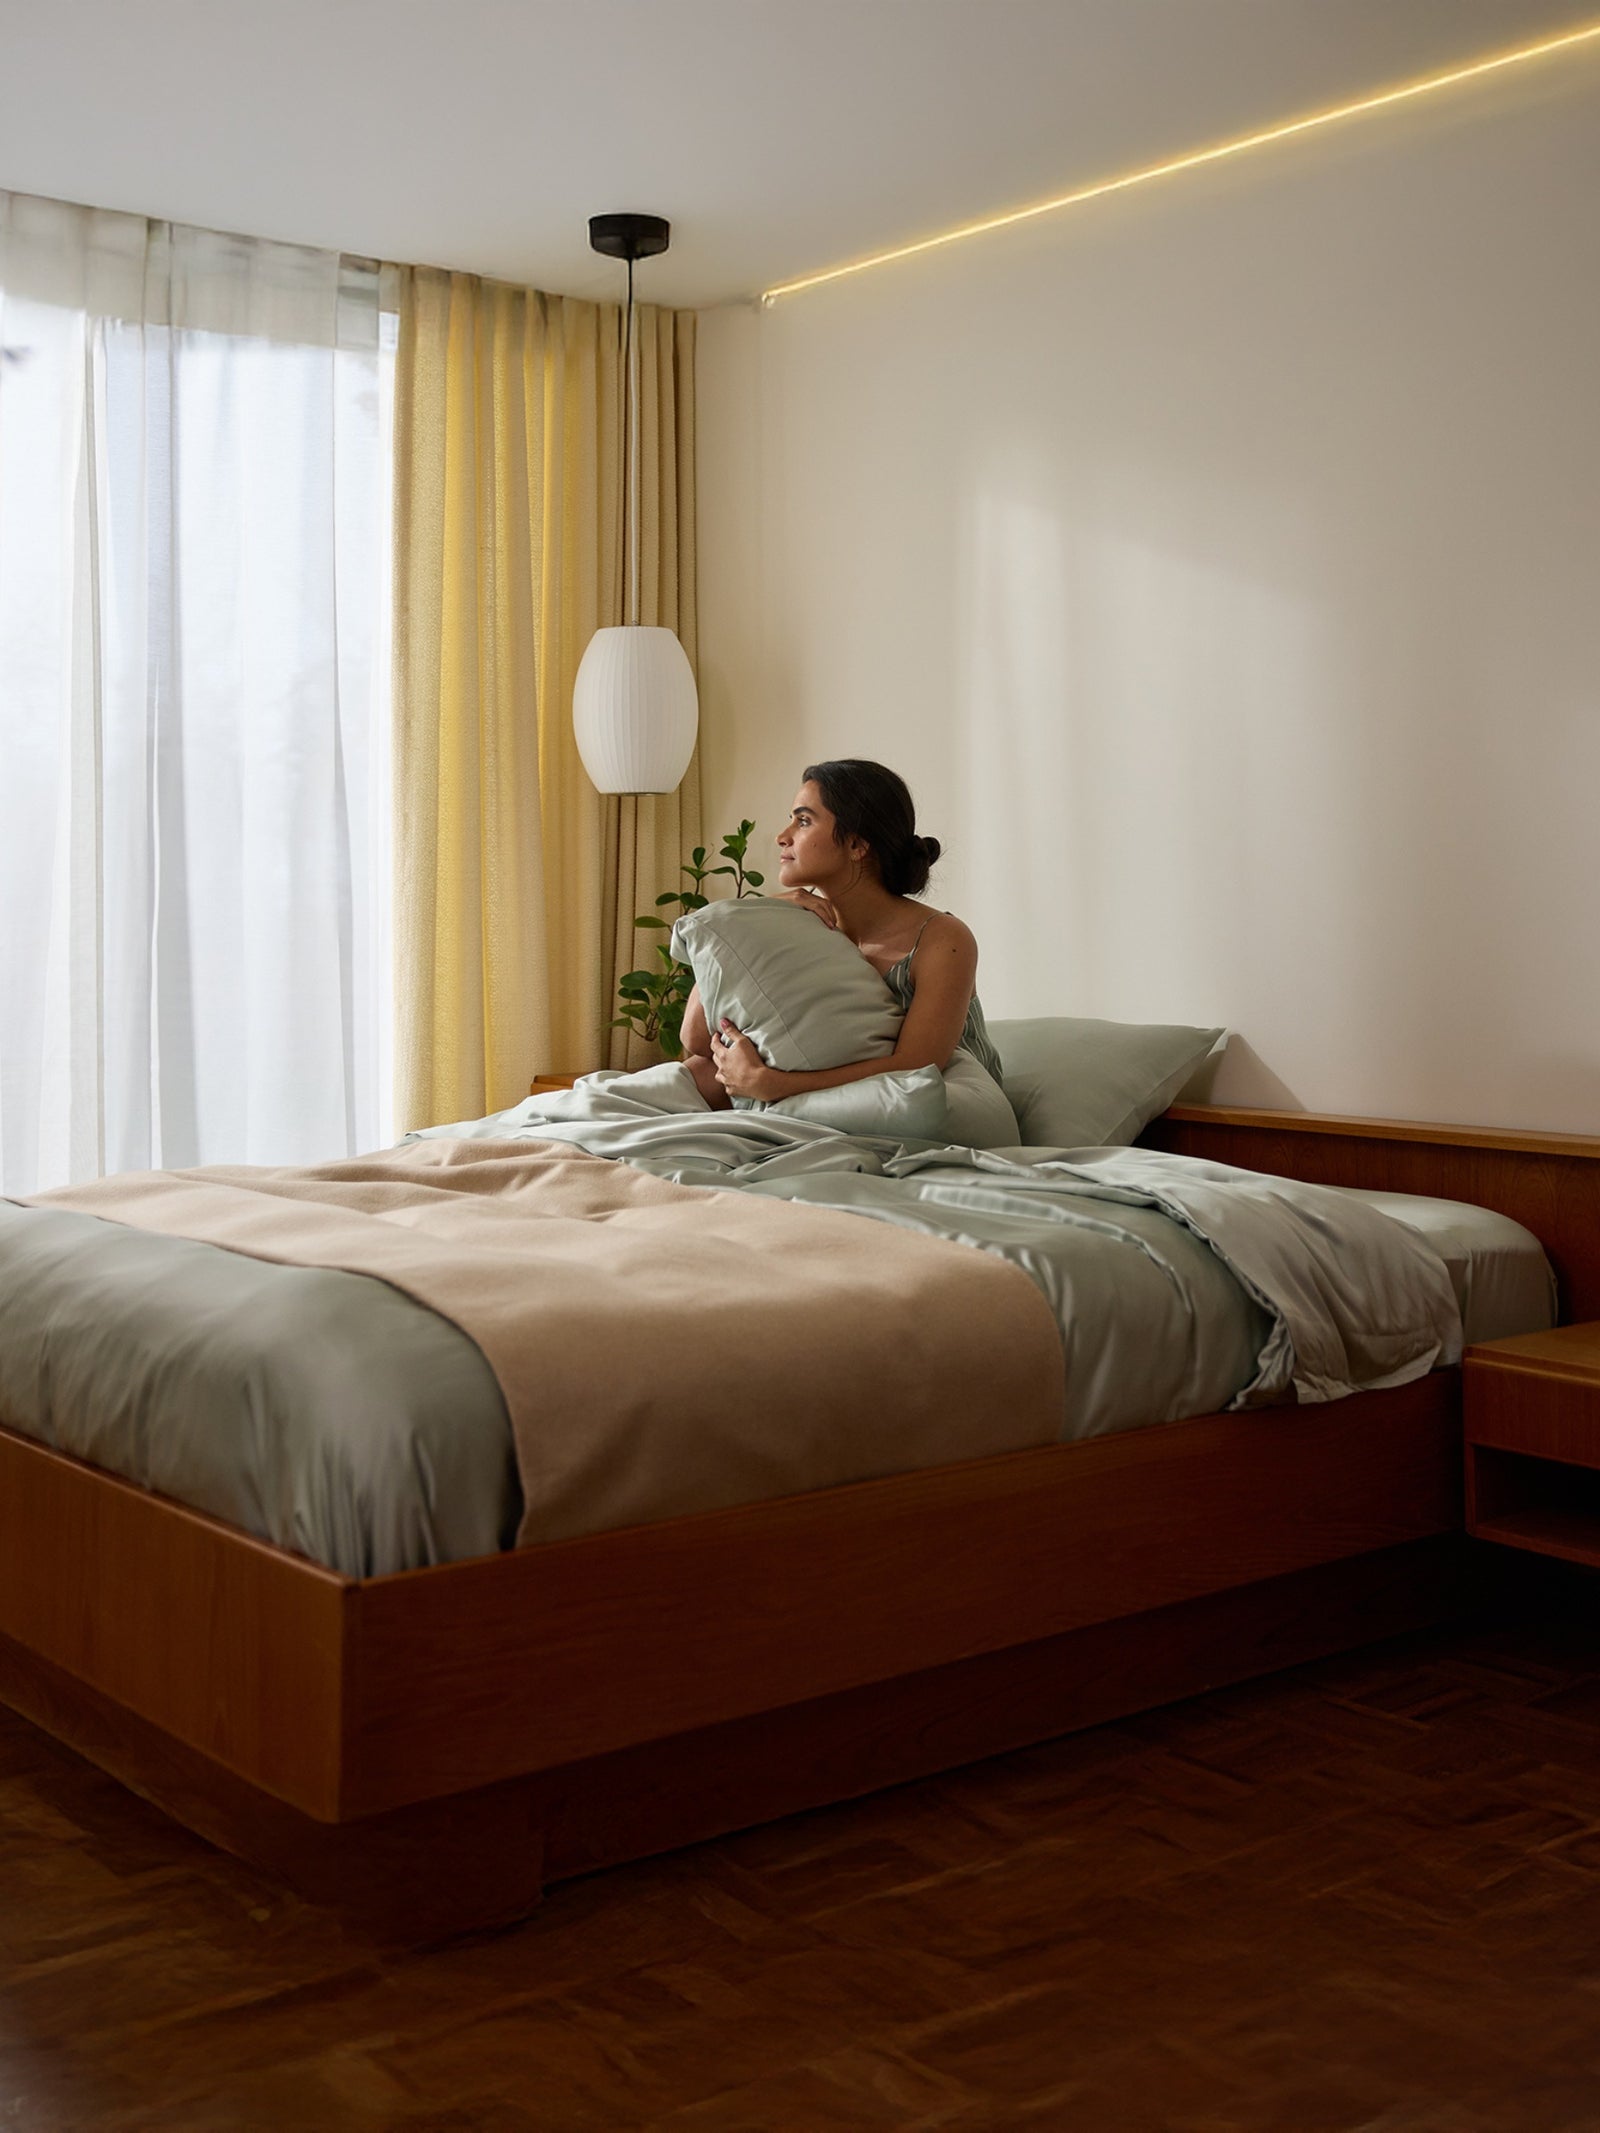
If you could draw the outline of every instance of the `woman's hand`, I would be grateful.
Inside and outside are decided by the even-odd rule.
[[[839,915],[828,898],[812,890],[803,888],[792,892],[785,892],[775,900],[784,900],[811,912],[832,930],[839,930]]]
[[[777,1093],[775,1073],[763,1060],[753,1043],[724,1017],[713,1041],[712,1056],[718,1080],[730,1095],[768,1101]]]
[[[707,1055],[686,1053],[682,1062],[688,1071],[700,1096],[712,1110],[724,1110],[730,1108],[731,1100],[717,1077],[712,1058]]]

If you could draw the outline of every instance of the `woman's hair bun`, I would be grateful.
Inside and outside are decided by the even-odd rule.
[[[929,871],[942,850],[938,839],[916,835],[914,806],[908,789],[899,775],[872,760],[846,758],[809,765],[803,773],[803,782],[816,784],[825,807],[834,815],[834,841],[842,843],[857,836],[865,843],[883,886],[893,895],[918,896],[926,885]]]

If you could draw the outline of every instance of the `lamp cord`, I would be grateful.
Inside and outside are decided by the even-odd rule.
[[[634,304],[634,259],[630,256],[627,261],[628,277],[624,357],[625,387],[625,428],[623,458],[624,484],[624,532],[630,574],[631,618],[634,625],[639,623],[640,587],[639,411],[635,365],[636,353],[632,329]]]

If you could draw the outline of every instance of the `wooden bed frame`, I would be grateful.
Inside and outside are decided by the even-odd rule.
[[[414,1940],[525,1915],[549,1881],[911,1778],[1461,1612],[1473,1596],[1472,1558],[1461,1532],[1458,1370],[1329,1406],[1211,1416],[1072,1446],[1050,1447],[375,1580],[352,1581],[0,1428],[0,1698],[194,1829],[384,1933]],[[1147,1132],[1146,1143],[1305,1179],[1468,1199],[1513,1215],[1540,1236],[1558,1271],[1565,1319],[1600,1317],[1600,1140],[1217,1109],[1173,1109]]]

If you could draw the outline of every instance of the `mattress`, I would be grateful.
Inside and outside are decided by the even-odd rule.
[[[1420,1233],[1446,1262],[1461,1312],[1465,1342],[1473,1344],[1551,1328],[1557,1322],[1558,1302],[1554,1272],[1536,1236],[1509,1217],[1470,1204],[1396,1193],[1339,1188],[1341,1197],[1356,1200]]]

